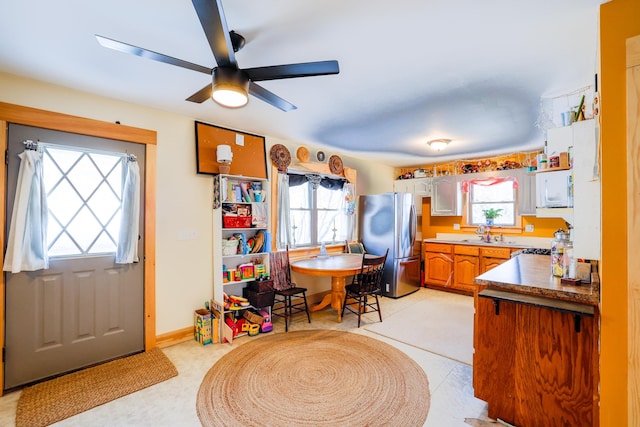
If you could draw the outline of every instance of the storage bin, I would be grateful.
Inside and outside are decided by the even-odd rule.
[[[256,280],[249,283],[249,288],[253,291],[259,293],[273,291],[274,289],[273,280],[259,280],[261,281]]]
[[[226,239],[222,241],[222,254],[228,256],[237,254],[238,245],[239,241],[237,239],[229,240]]]
[[[256,308],[260,308],[269,307],[273,306],[275,295],[274,291],[261,292],[257,292],[249,288],[243,288],[243,297],[247,298],[251,305]]]
[[[251,216],[236,216],[228,215],[223,217],[223,228],[251,228],[252,218]]]

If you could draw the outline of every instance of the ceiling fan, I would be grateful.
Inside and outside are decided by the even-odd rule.
[[[192,0],[195,9],[217,63],[217,67],[209,68],[95,34],[95,36],[101,45],[108,48],[211,75],[214,81],[189,97],[187,101],[201,103],[211,98],[222,106],[233,108],[244,106],[248,101],[248,93],[284,111],[296,110],[296,106],[255,83],[261,81],[334,74],[339,74],[338,62],[333,60],[240,69],[234,54],[244,46],[246,40],[241,35],[228,29],[222,6],[221,0]]]

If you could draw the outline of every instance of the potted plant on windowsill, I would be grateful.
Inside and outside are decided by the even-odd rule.
[[[494,224],[494,220],[502,215],[502,213],[503,209],[497,209],[491,208],[489,209],[482,210],[482,211],[485,217],[486,223],[486,225],[493,226]]]

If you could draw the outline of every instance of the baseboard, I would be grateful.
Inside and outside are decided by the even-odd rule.
[[[194,325],[189,327],[167,333],[156,336],[156,345],[161,348],[168,347],[173,345],[191,340],[194,340]]]

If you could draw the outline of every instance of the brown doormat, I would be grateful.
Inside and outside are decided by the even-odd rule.
[[[430,403],[429,383],[426,374],[418,364],[399,350],[381,341],[358,334],[331,330],[309,330],[274,334],[247,342],[221,358],[207,373],[199,389],[196,406],[198,415],[203,426],[389,426],[423,426],[428,414]]]
[[[46,426],[147,387],[161,382],[178,375],[177,369],[159,348],[150,351],[119,359],[79,371],[25,388],[22,392],[17,405],[16,427],[27,426]]]

